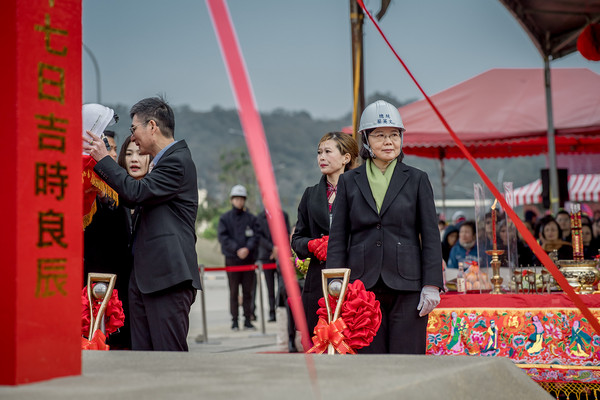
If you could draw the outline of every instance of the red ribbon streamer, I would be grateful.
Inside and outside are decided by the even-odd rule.
[[[234,266],[208,267],[204,267],[204,272],[211,271],[220,271],[224,270],[228,272],[250,271],[258,269],[258,266],[254,264],[250,265]],[[269,263],[267,264],[263,264],[262,269],[267,270],[276,269],[277,267],[276,263]]]
[[[315,335],[313,339],[314,346],[307,351],[310,353],[323,354],[328,348],[330,343],[339,354],[356,354],[354,350],[345,342],[345,338],[342,332],[347,326],[341,317],[329,324],[322,318],[320,318],[314,331]]]
[[[536,256],[552,275],[556,281],[563,290],[587,319],[594,329],[600,336],[600,324],[585,304],[570,285],[562,274],[554,264],[550,258],[537,242],[514,211],[508,204],[502,195],[478,164],[437,108],[418,82],[390,43],[385,35],[375,20],[365,6],[363,0],[356,0],[372,22],[386,43],[432,108],[459,148],[477,172],[493,195],[498,200]]]
[[[211,18],[225,63],[236,103],[241,124],[261,193],[263,202],[269,218],[267,218],[272,238],[280,254],[281,269],[295,323],[301,332],[303,345],[305,349],[310,347],[309,333],[303,309],[294,267],[291,261],[291,252],[289,238],[282,211],[270,155],[261,119],[257,109],[245,64],[227,6],[224,0],[206,0]],[[320,397],[316,380],[316,371],[311,358],[306,358],[307,365],[315,394]]]

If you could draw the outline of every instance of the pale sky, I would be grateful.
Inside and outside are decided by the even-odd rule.
[[[83,0],[83,40],[99,62],[101,81],[101,101],[106,104],[120,103],[130,106],[142,98],[164,93],[172,105],[188,105],[196,110],[205,111],[216,105],[234,109],[235,104],[206,4],[200,0]],[[271,111],[279,107],[293,112],[303,110],[318,118],[337,118],[352,110],[351,46],[348,0],[229,0],[228,4],[253,86],[259,111]],[[432,95],[492,68],[543,68],[543,60],[525,32],[501,4],[494,0],[394,0],[380,24],[385,34],[428,94]],[[390,94],[401,100],[422,97],[417,89],[381,38],[371,22],[365,18],[365,96],[377,91]],[[97,102],[96,77],[90,55],[83,53],[84,102]],[[575,53],[551,63],[552,68],[583,67],[600,74],[600,62],[592,62]],[[374,13],[378,10],[380,1],[366,0],[367,7]]]

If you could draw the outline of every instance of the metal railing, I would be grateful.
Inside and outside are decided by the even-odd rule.
[[[244,271],[255,271],[257,278],[257,286],[259,301],[260,330],[262,335],[266,335],[266,330],[264,306],[263,289],[262,281],[263,271],[269,269],[276,269],[276,264],[274,263],[263,264],[260,260],[254,264],[235,266],[227,266],[207,267],[201,263],[199,266],[200,279],[202,287],[200,294],[202,318],[202,336],[196,337],[196,342],[200,343],[204,343],[208,342],[208,326],[206,314],[206,300],[205,293],[206,289],[205,280],[205,272],[210,271],[239,272]]]

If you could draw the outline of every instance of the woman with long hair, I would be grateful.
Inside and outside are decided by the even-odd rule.
[[[149,166],[153,157],[150,155],[140,155],[140,151],[139,147],[136,143],[131,141],[131,136],[128,136],[122,145],[117,161],[122,168],[126,169],[129,175],[138,180],[142,179],[149,171]]]
[[[328,238],[331,221],[332,208],[336,197],[339,178],[344,172],[354,168],[358,154],[358,145],[351,135],[341,132],[329,132],[322,137],[318,144],[317,153],[317,160],[322,176],[319,183],[306,189],[303,195],[298,208],[298,218],[292,240],[292,248],[300,258],[304,259],[310,256],[311,260],[302,292],[302,300],[307,321],[309,333],[312,333],[318,321],[317,313],[318,307],[318,300],[322,297],[321,270],[326,267]]]
[[[135,210],[127,208],[123,205],[119,205],[122,217],[119,225],[113,227],[115,236],[118,234],[127,241],[123,245],[128,248],[127,255],[121,260],[115,260],[115,265],[121,265],[119,270],[112,272],[117,274],[116,288],[117,288],[125,316],[124,326],[109,337],[107,342],[112,348],[131,349],[130,324],[130,312],[128,290],[130,277],[133,265],[133,259],[131,255],[132,215]],[[117,163],[128,172],[128,174],[138,180],[143,178],[148,172],[150,163],[152,156],[139,154],[139,146],[130,140],[132,136],[128,135],[121,147],[117,159]],[[109,251],[112,249],[104,249],[104,251]]]

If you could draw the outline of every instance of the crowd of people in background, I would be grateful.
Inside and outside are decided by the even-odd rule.
[[[483,247],[481,251],[492,249],[493,227],[491,213],[485,214],[484,228],[478,233],[476,220],[467,220],[463,211],[458,211],[453,215],[451,223],[447,223],[441,218],[439,222],[443,258],[448,268],[458,268],[458,263],[478,259],[478,244]],[[526,227],[547,254],[556,255],[558,260],[566,260],[573,259],[573,251],[571,231],[571,214],[564,209],[560,209],[555,215],[547,214],[540,216],[531,210],[527,210],[522,221]],[[528,266],[541,265],[539,260],[516,227],[505,214],[499,212],[496,227],[497,248],[501,250],[516,249],[517,259],[512,266],[527,268]],[[596,210],[592,216],[585,213],[581,214],[583,253],[584,259],[593,260],[598,256],[600,247],[600,210]],[[503,261],[502,267],[509,267],[506,253],[499,258]]]

